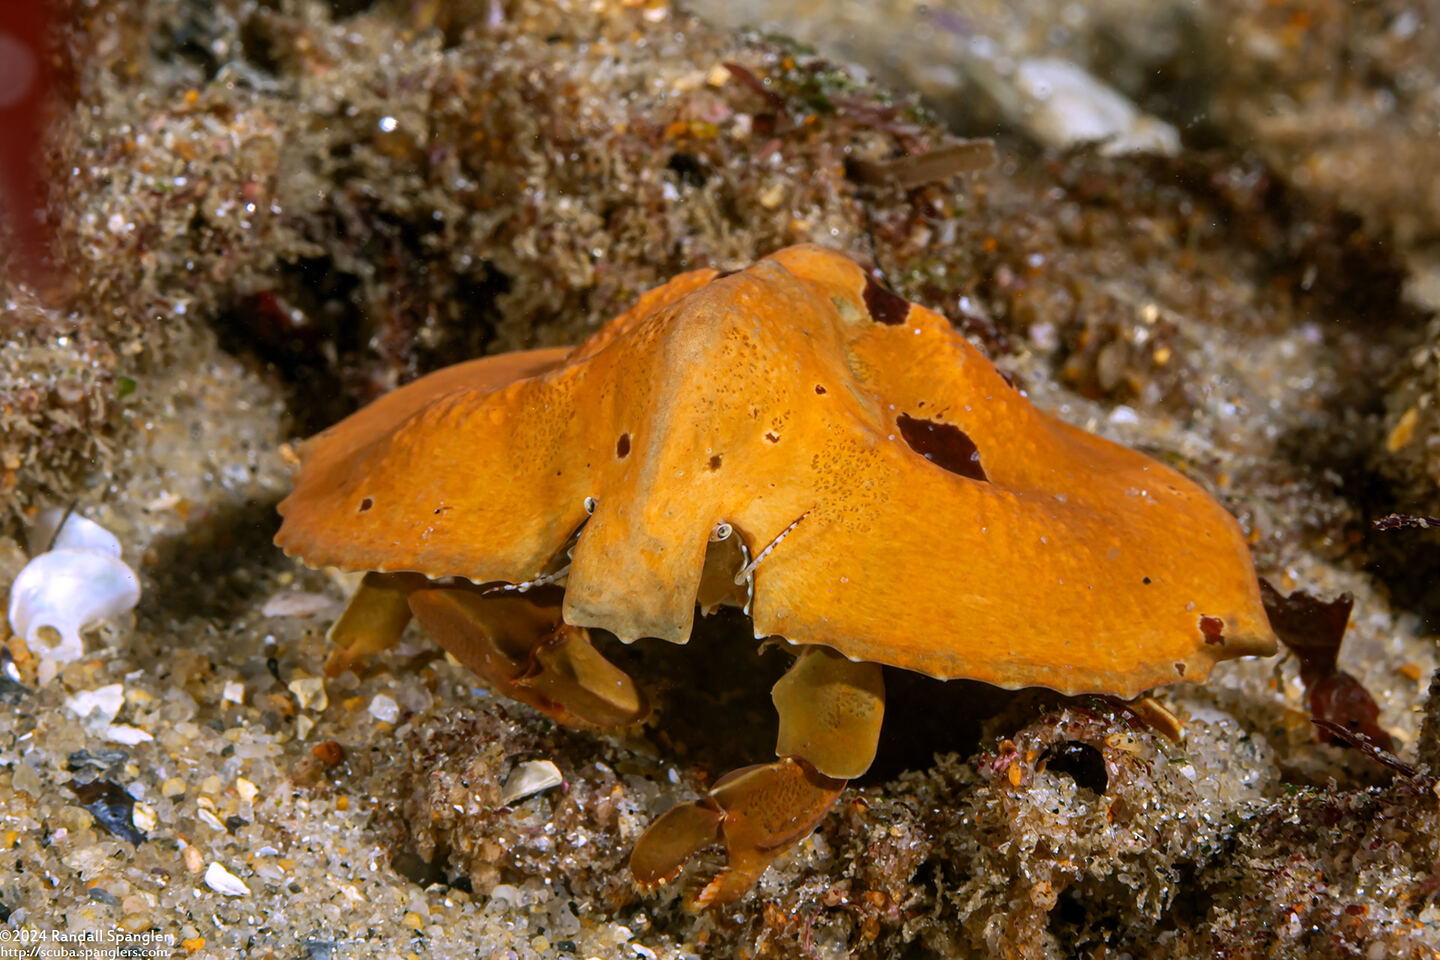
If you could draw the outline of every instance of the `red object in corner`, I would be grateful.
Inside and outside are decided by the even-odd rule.
[[[15,243],[16,264],[29,282],[38,281],[42,269],[47,236],[39,216],[43,191],[37,169],[44,101],[51,77],[44,51],[44,42],[49,22],[49,9],[45,0],[0,0],[0,132],[0,211],[11,222]]]

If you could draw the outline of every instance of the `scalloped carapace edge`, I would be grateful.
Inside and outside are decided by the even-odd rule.
[[[1167,682],[1204,680],[1217,660],[1275,652],[1249,553],[1238,523],[1200,487],[1169,467],[1040,412],[940,315],[896,296],[842,254],[809,245],[786,248],[737,273],[696,270],[657,288],[579,347],[510,353],[449,367],[395,391],[303,445],[295,490],[282,503],[277,545],[308,564],[515,584],[534,581],[568,560],[564,618],[623,638],[688,639],[708,548],[727,534],[742,543],[755,635],[831,647],[850,657],[942,677],[1128,696]]]

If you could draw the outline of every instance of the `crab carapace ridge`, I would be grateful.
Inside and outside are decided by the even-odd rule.
[[[772,691],[780,722],[776,760],[724,776],[700,800],[670,809],[640,838],[631,861],[636,880],[649,887],[671,879],[702,846],[725,843],[728,864],[692,898],[695,905],[729,903],[747,891],[771,861],[809,833],[874,755],[884,704],[882,665],[1000,685],[1131,697],[1160,684],[1203,681],[1216,661],[1275,650],[1248,550],[1238,523],[1196,484],[1158,462],[1039,411],[940,315],[891,293],[846,256],[814,246],[791,246],[733,274],[704,269],[675,277],[574,349],[553,348],[493,356],[447,368],[395,391],[307,442],[276,543],[311,566],[366,572],[362,585],[333,629],[332,671],[395,642],[411,618],[494,687],[569,725],[604,727],[635,723],[649,712],[643,692],[590,644],[589,630],[685,643],[697,606],[746,605],[757,637],[789,641],[798,658]]]

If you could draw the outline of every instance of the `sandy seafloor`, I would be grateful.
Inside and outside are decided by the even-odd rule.
[[[12,636],[0,682],[0,919],[10,937],[49,937],[34,956],[154,937],[177,956],[330,957],[1365,957],[1440,955],[1440,694],[1434,694],[1440,541],[1420,530],[1378,535],[1368,521],[1391,509],[1435,514],[1436,214],[1318,134],[1328,116],[1351,143],[1396,143],[1385,177],[1436,183],[1425,92],[1434,5],[1385,4],[1379,23],[1349,24],[1339,7],[1266,20],[1265,4],[1211,3],[1179,34],[1198,38],[1194,52],[1124,24],[1127,4],[1022,4],[1023,23],[957,4],[946,19],[903,4],[844,5],[847,43],[827,52],[820,4],[768,4],[823,53],[924,91],[937,114],[890,110],[860,76],[782,40],[732,35],[658,2],[62,4],[77,64],[46,163],[75,172],[51,188],[63,277],[49,291],[5,279],[3,358],[8,536],[0,538],[0,586],[25,564],[23,528],[37,507],[70,502],[118,535],[144,595],[134,614],[91,634],[84,657],[56,668]],[[624,861],[635,838],[659,812],[739,764],[766,759],[774,738],[768,692],[785,654],[757,652],[737,614],[705,621],[688,649],[641,643],[613,655],[657,697],[646,727],[616,736],[568,732],[520,704],[497,700],[418,632],[359,672],[323,680],[325,631],[346,597],[344,579],[288,560],[270,545],[290,471],[285,446],[384,389],[449,360],[494,350],[576,340],[643,290],[688,265],[742,266],[760,252],[812,239],[862,256],[870,250],[904,294],[939,308],[1062,418],[1160,457],[1203,483],[1241,518],[1261,572],[1282,588],[1357,600],[1339,663],[1373,694],[1408,774],[1316,740],[1293,657],[1221,664],[1206,684],[1159,693],[1187,734],[1172,744],[1111,703],[891,678],[893,720],[877,770],[735,908],[695,917],[680,906],[689,877],[650,897],[633,890]],[[1181,155],[1133,160],[1047,147],[1002,91],[966,121],[946,95],[971,82],[995,93],[1008,74],[991,60],[1045,53],[1085,62],[1177,127]],[[939,118],[965,134],[997,132],[995,169],[906,192],[859,199],[845,157],[883,158],[942,142]],[[1288,81],[1276,48],[1370,70],[1287,98],[1290,126],[1259,122],[1235,84]],[[1212,98],[1204,124],[1174,91],[1127,83],[1137,66],[1162,62]],[[554,763],[564,783],[508,803],[503,792],[519,763]],[[963,37],[987,62],[941,68],[935,39]],[[723,64],[771,78],[768,95]]]

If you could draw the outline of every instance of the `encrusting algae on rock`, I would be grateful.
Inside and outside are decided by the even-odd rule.
[[[396,643],[412,615],[450,652],[500,690],[572,726],[616,727],[644,720],[649,708],[633,681],[592,647],[588,630],[686,643],[697,606],[743,605],[759,639],[784,638],[799,657],[772,692],[780,717],[777,761],[723,777],[701,802],[673,808],[640,839],[631,865],[643,886],[672,879],[695,850],[724,839],[730,865],[694,898],[697,905],[728,903],[745,893],[774,858],[804,838],[875,754],[884,707],[883,663],[934,677],[1130,697],[1163,683],[1204,680],[1216,660],[1274,652],[1275,645],[1239,524],[1195,484],[1163,465],[1040,413],[940,316],[887,290],[850,259],[817,246],[783,249],[742,272],[694,271],[653,291],[579,347],[506,354],[448,368],[397,391],[305,444],[277,544],[312,565],[370,572],[334,630],[339,668]]]

